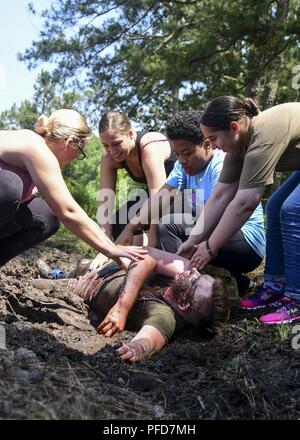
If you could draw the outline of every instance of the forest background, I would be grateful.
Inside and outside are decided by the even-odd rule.
[[[87,148],[87,159],[69,164],[63,172],[68,186],[75,198],[91,217],[96,218],[99,175],[99,164],[102,152],[102,146],[97,136],[97,127],[101,114],[110,109],[117,109],[126,112],[137,127],[146,130],[164,131],[168,119],[178,111],[192,108],[201,110],[209,100],[219,95],[232,95],[255,98],[262,110],[279,103],[299,100],[300,76],[300,0],[282,0],[272,1],[242,0],[225,1],[219,0],[101,0],[53,0],[50,8],[42,11],[43,27],[38,40],[18,57],[31,69],[44,64],[52,68],[41,71],[36,82],[33,97],[0,113],[0,129],[32,128],[38,115],[49,114],[58,108],[73,108],[82,112],[88,120],[95,134]],[[118,191],[126,186],[130,190],[136,186],[122,169],[118,176]],[[276,173],[273,191],[287,175]],[[36,14],[34,2],[28,5],[32,15]]]

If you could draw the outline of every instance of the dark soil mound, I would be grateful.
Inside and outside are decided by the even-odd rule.
[[[129,340],[133,335],[125,331],[117,337],[106,339],[96,334],[86,318],[86,307],[79,298],[70,296],[65,289],[41,290],[32,286],[31,278],[37,278],[36,260],[41,257],[52,266],[67,269],[75,263],[77,258],[72,247],[64,244],[59,249],[52,247],[50,242],[29,251],[6,265],[0,272],[0,322],[6,333],[6,349],[0,349],[0,418],[37,419],[148,419],[166,420],[179,419],[300,419],[300,348],[296,345],[296,332],[300,333],[300,326],[262,327],[253,314],[240,312],[222,334],[214,337],[207,333],[200,334],[190,329],[178,335],[170,345],[149,360],[133,365],[122,362],[114,352],[119,341]]]

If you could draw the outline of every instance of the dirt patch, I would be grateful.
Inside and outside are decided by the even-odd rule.
[[[65,289],[41,290],[32,286],[32,278],[37,278],[36,259],[42,257],[52,266],[66,270],[77,261],[79,255],[72,244],[54,248],[50,239],[47,244],[26,252],[5,266],[0,273],[0,321],[6,332],[6,349],[0,349],[0,418],[37,419],[148,419],[156,420],[189,419],[300,419],[300,350],[292,349],[292,326],[266,327],[261,326],[253,313],[237,313],[224,333],[214,337],[209,334],[187,330],[177,335],[170,345],[149,360],[133,365],[122,362],[114,352],[120,341],[129,340],[133,335],[126,331],[117,337],[106,339],[96,334],[86,318],[86,307],[79,298],[70,296]],[[66,313],[78,318],[76,327],[67,324]]]

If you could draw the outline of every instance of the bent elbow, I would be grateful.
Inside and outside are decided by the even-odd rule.
[[[237,184],[226,184],[218,183],[216,186],[212,195],[213,198],[220,203],[227,205],[233,200],[236,194],[237,190]]]
[[[211,196],[210,197],[212,203],[216,203],[216,204],[224,206],[224,208],[229,205],[229,204],[233,199],[233,195],[231,195],[225,192],[219,190],[215,190]]]
[[[246,201],[241,201],[239,204],[239,208],[238,210],[240,215],[251,215],[255,210],[259,202],[252,200],[244,200]]]
[[[73,210],[75,209],[68,207],[70,208],[66,208],[59,210],[60,211],[56,213],[57,216],[64,225],[73,223],[76,219],[77,213],[76,215],[76,210]]]

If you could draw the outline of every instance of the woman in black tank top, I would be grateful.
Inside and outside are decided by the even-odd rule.
[[[133,174],[129,166],[125,160],[121,162],[123,168],[125,168],[130,177],[136,182],[143,183],[147,184],[147,179],[144,172],[143,168],[142,157],[142,152],[141,141],[144,136],[147,135],[157,133],[153,132],[148,133],[143,131],[137,131],[136,134],[135,148],[137,153],[139,165],[143,173],[143,175],[141,178]],[[166,177],[170,174],[176,161],[176,156],[174,152],[170,146],[171,149],[169,157],[164,161],[164,165]],[[161,139],[149,141],[142,147],[145,148],[149,144],[153,143],[164,142],[164,143],[168,142],[164,135]],[[152,154],[155,155],[155,150],[152,148]]]
[[[117,170],[124,168],[132,179],[136,182],[147,184],[147,193],[145,193],[144,202],[146,202],[147,195],[150,191],[159,190],[163,185],[167,177],[171,171],[176,160],[175,155],[165,135],[157,132],[149,132],[135,131],[132,127],[129,119],[124,113],[112,111],[103,115],[99,124],[99,133],[101,141],[104,147],[104,151],[101,162],[100,177],[100,187],[99,208],[97,214],[97,220],[103,227],[106,233],[116,241],[120,234],[133,216],[137,213],[139,198],[128,201],[128,195],[126,195],[127,202],[113,215],[106,215],[113,210],[114,194],[116,186]],[[128,244],[133,241],[133,237],[126,237],[126,240],[122,237],[123,244]],[[103,221],[104,213],[109,221],[105,224]],[[131,207],[132,216],[129,211]]]

